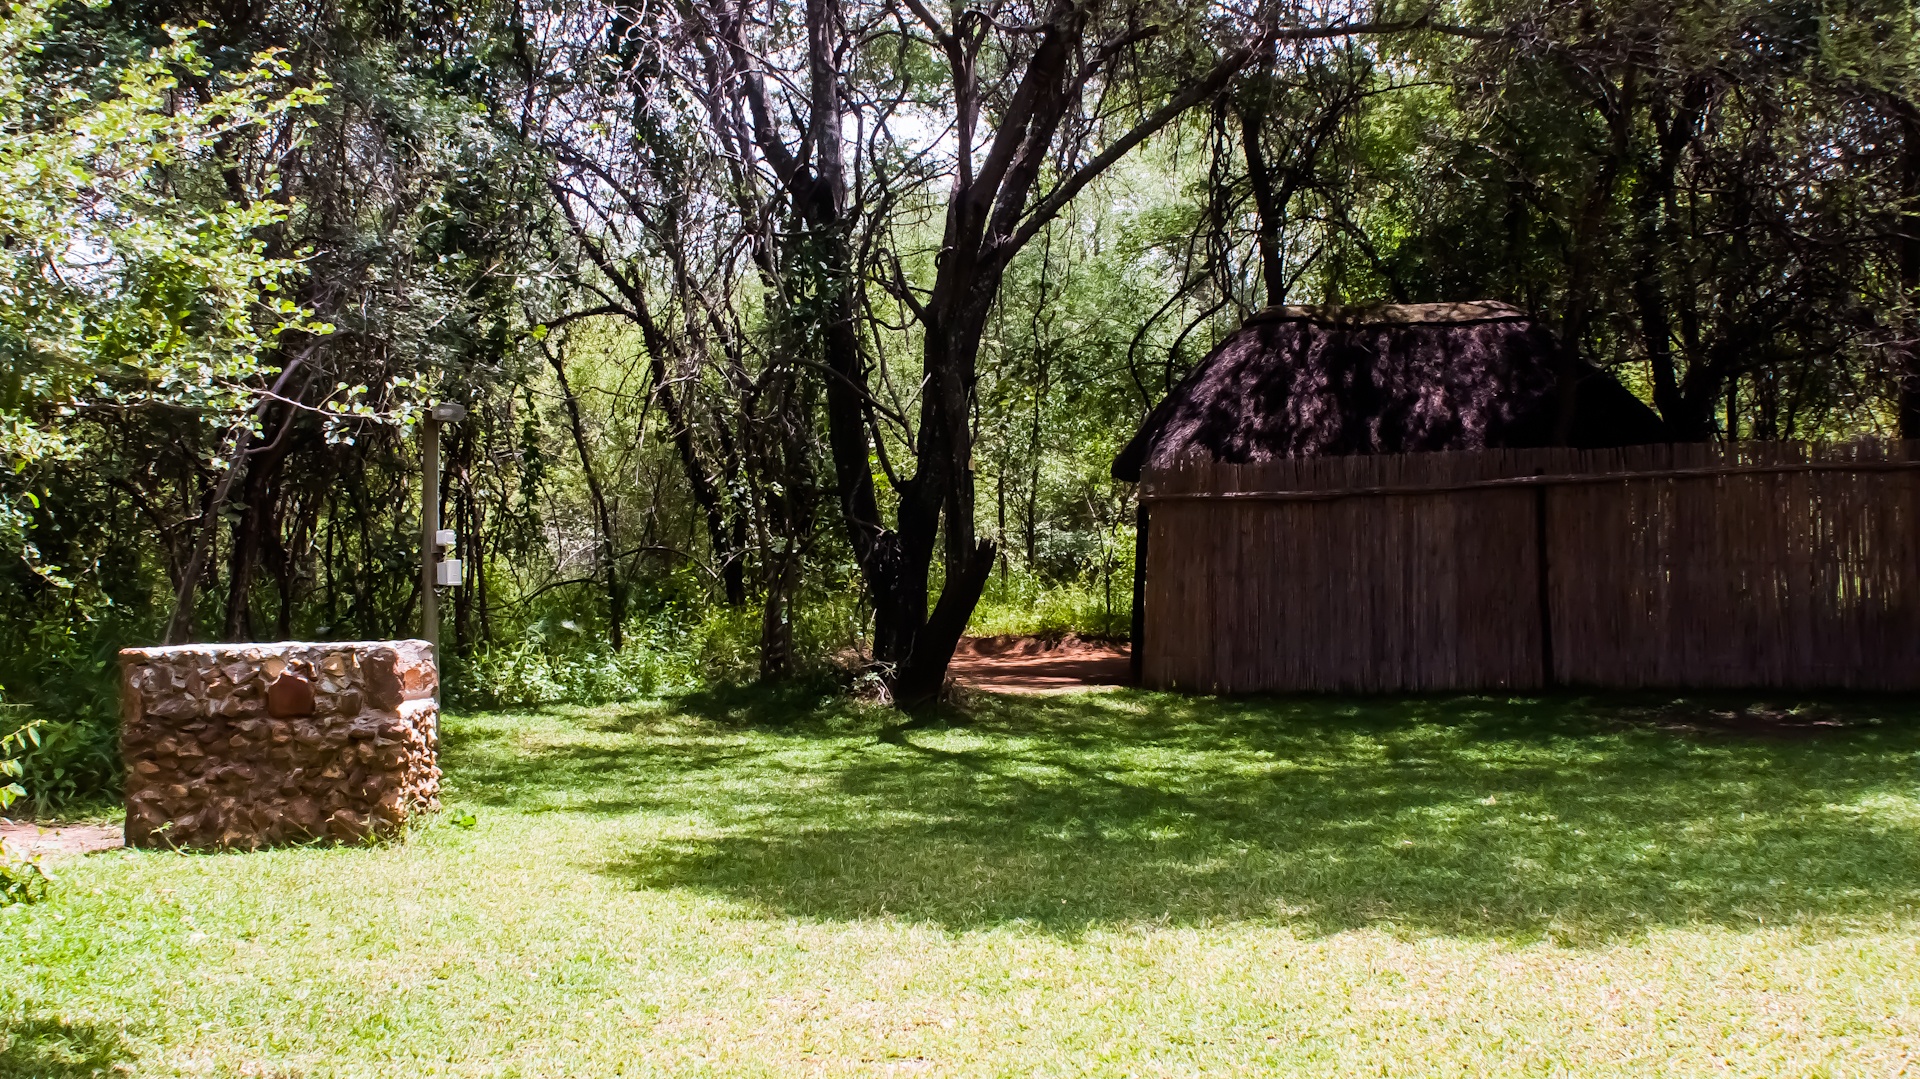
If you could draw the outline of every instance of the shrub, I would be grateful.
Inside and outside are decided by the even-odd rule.
[[[88,716],[71,720],[40,720],[40,744],[29,749],[22,760],[25,792],[41,815],[55,808],[118,798],[124,780],[118,744],[118,716]]]
[[[699,610],[675,606],[627,627],[626,646],[617,653],[563,622],[532,626],[518,641],[475,651],[466,657],[447,656],[446,700],[460,706],[489,708],[564,702],[586,704],[682,693],[752,681],[758,676],[761,610],[752,604],[737,608],[714,606]],[[849,602],[808,603],[794,613],[795,681],[815,681],[830,670],[834,654],[845,647],[852,616]]]
[[[1057,638],[1071,633],[1086,637],[1117,638],[1128,636],[1131,626],[1132,596],[1132,566],[1130,558],[1109,574],[1091,573],[1079,580],[1046,583],[1029,575],[1012,576],[1003,584],[998,575],[991,579],[970,621],[968,633],[978,636],[1012,635]]]
[[[738,627],[723,608],[692,617],[679,608],[669,608],[653,618],[627,626],[626,646],[616,653],[598,639],[589,639],[570,622],[534,625],[517,641],[476,651],[467,658],[446,657],[448,699],[461,705],[491,707],[567,702],[589,704],[691,690],[713,677],[732,675],[738,667]]]
[[[36,902],[45,898],[50,881],[35,857],[14,857],[0,840],[0,907]]]
[[[0,810],[7,809],[17,800],[27,794],[26,788],[18,781],[24,772],[21,757],[31,747],[38,747],[41,739],[39,728],[44,725],[39,721],[32,721],[0,738],[0,779],[8,780],[0,788]]]
[[[61,596],[16,618],[0,618],[0,679],[14,703],[4,707],[15,715],[0,717],[0,733],[35,718],[37,740],[13,754],[22,769],[16,779],[38,815],[78,803],[95,803],[116,799],[123,783],[118,749],[119,713],[117,652],[123,641],[144,639],[150,631],[143,623],[121,619],[119,606],[90,606],[70,596]]]
[[[29,857],[16,858],[0,840],[0,906],[32,902],[44,897],[48,881],[37,860]],[[41,722],[31,722],[0,738],[0,779],[8,780],[0,788],[0,810],[6,809],[28,792],[18,780],[23,777],[24,769],[21,758],[29,749],[39,746]]]

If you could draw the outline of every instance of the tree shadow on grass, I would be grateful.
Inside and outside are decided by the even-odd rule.
[[[600,868],[640,887],[694,889],[779,915],[830,920],[894,916],[960,930],[1018,923],[1063,934],[1127,923],[1270,922],[1320,934],[1365,926],[1476,936],[1597,942],[1664,926],[1789,924],[1836,931],[1879,915],[1913,912],[1920,897],[1920,733],[1905,702],[1861,700],[1828,705],[1856,724],[1805,738],[1759,738],[1668,729],[1726,703],[1660,700],[1330,699],[1227,700],[1122,693],[980,702],[968,729],[917,733],[890,745],[842,729],[722,730],[705,718],[667,707],[634,731],[627,748],[559,745],[537,759],[557,783],[626,783],[648,791],[654,811],[699,817],[703,825],[612,857]]]
[[[673,698],[672,707],[680,713],[720,725],[790,731],[803,734],[822,733],[836,729],[836,721],[845,719],[851,702],[831,683],[814,681],[771,687],[752,685],[723,685]]]
[[[858,742],[869,736],[854,733],[872,725],[859,716],[849,721],[845,702],[814,692],[791,690],[757,694],[749,689],[704,692],[666,701],[635,702],[601,707],[551,706],[452,715],[441,733],[441,758],[453,798],[463,804],[528,811],[566,811],[608,816],[683,808],[687,797],[717,780],[763,772],[769,750],[783,740]]]
[[[23,1079],[63,1079],[122,1074],[133,1061],[131,1049],[117,1032],[87,1024],[68,1023],[55,1019],[30,1017],[20,1020],[0,1021],[0,1076],[17,1076]]]

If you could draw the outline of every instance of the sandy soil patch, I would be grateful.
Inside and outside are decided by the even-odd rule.
[[[88,853],[121,847],[123,843],[122,827],[115,825],[66,824],[55,822],[22,822],[0,818],[0,838],[10,851],[28,855],[51,856]]]
[[[1125,685],[1131,682],[1130,651],[1128,644],[1086,640],[1070,634],[1060,640],[1010,636],[963,638],[948,669],[955,683],[977,691],[1019,694],[1045,694],[1071,692],[1099,687]]]

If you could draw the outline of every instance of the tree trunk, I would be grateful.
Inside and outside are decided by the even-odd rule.
[[[667,418],[674,445],[695,502],[701,509],[710,548],[720,570],[726,602],[730,607],[742,607],[747,601],[743,547],[743,523],[736,518],[730,525],[721,493],[712,481],[693,438],[693,430],[683,402],[674,389],[666,361],[670,347],[664,333],[653,320],[650,311],[643,306],[637,309],[642,319],[642,333],[649,356],[649,370],[655,394]]]
[[[779,178],[809,250],[819,286],[809,323],[818,327],[826,379],[829,442],[847,535],[874,606],[873,652],[889,676],[896,704],[914,710],[938,698],[950,659],[994,566],[996,546],[976,535],[971,427],[979,346],[1008,262],[1094,177],[1188,109],[1211,97],[1253,56],[1252,48],[1231,53],[1035,201],[1038,182],[1053,161],[1056,137],[1098,67],[1077,68],[1090,11],[1078,3],[1049,5],[1046,24],[1033,28],[1032,50],[1001,87],[1008,95],[983,93],[976,61],[992,20],[971,9],[958,13],[952,32],[924,5],[913,6],[948,61],[954,96],[956,177],[949,193],[933,287],[922,303],[910,287],[895,290],[922,328],[922,383],[913,476],[895,481],[898,501],[894,528],[886,527],[877,503],[870,459],[875,413],[854,316],[857,284],[848,233],[857,219],[848,211],[837,0],[807,0],[808,108],[798,149],[780,137],[755,56],[740,35],[745,15],[730,5],[720,27],[732,64],[723,88],[751,114],[750,140]],[[979,154],[974,141],[988,96],[997,105],[997,128]],[[940,543],[945,582],[930,614],[927,605],[935,545]]]
[[[1133,594],[1130,634],[1130,666],[1132,682],[1137,685],[1143,681],[1146,641],[1147,610],[1146,599],[1146,582],[1149,554],[1150,526],[1150,510],[1147,502],[1139,501],[1136,505],[1135,564],[1132,584]]]
[[[282,418],[280,432],[272,443],[255,451],[248,459],[242,491],[242,515],[235,524],[229,554],[229,575],[223,634],[224,641],[237,642],[255,640],[251,606],[251,590],[256,568],[261,564],[265,548],[276,541],[281,525],[279,518],[280,473],[292,450],[291,429],[298,417],[290,412]]]
[[[182,573],[165,639],[166,644],[190,643],[194,636],[194,612],[196,593],[202,576],[206,574],[217,535],[220,516],[234,482],[242,471],[252,430],[243,424],[237,431],[228,467],[206,502],[203,513],[205,519],[191,557]]]
[[[292,637],[294,615],[299,599],[301,552],[311,554],[319,525],[319,516],[323,507],[322,486],[297,491],[292,499],[292,528],[284,541],[278,531],[268,530],[262,552],[263,562],[274,577],[278,601],[275,623],[275,640],[288,640]]]
[[[1582,350],[1594,306],[1593,284],[1604,225],[1614,203],[1620,171],[1627,162],[1631,141],[1631,128],[1636,109],[1637,70],[1629,69],[1617,89],[1603,76],[1597,105],[1608,125],[1611,136],[1607,155],[1602,159],[1572,229],[1565,304],[1563,308],[1556,374],[1557,419],[1553,444],[1563,446],[1569,444],[1576,415],[1577,392],[1584,365]]]
[[[570,210],[571,192],[550,180],[550,190],[585,253],[627,303],[626,315],[638,325],[647,355],[652,392],[661,404],[693,498],[703,511],[707,535],[715,561],[720,565],[727,603],[735,608],[747,602],[739,527],[729,528],[722,493],[714,484],[694,442],[691,421],[679,396],[675,392],[667,361],[680,352],[654,317],[641,282],[623,272]]]
[[[1286,279],[1280,243],[1280,222],[1285,209],[1275,197],[1271,174],[1261,142],[1264,115],[1245,102],[1236,107],[1241,123],[1242,147],[1256,209],[1257,233],[1267,305],[1277,306],[1285,303]]]
[[[793,664],[793,631],[791,617],[791,599],[798,586],[798,551],[790,545],[787,550],[769,554],[770,570],[767,575],[763,605],[760,641],[760,681],[777,683],[791,675]]]
[[[477,437],[468,423],[456,427],[447,443],[447,477],[456,482],[442,485],[452,499],[454,508],[452,518],[456,532],[455,556],[461,558],[474,585],[456,589],[453,598],[454,653],[464,658],[471,653],[474,594],[482,584],[478,573],[485,560],[475,556],[479,541],[478,508],[471,489],[471,462]]]
[[[1899,437],[1920,440],[1920,105],[1901,100],[1897,104],[1903,145],[1901,172],[1903,202],[1896,251],[1896,263],[1905,306],[1900,329],[1901,342],[1897,358],[1900,383],[1898,406]]]
[[[1046,389],[1046,368],[1043,361],[1038,367],[1036,382],[1032,389],[1034,395],[1029,430],[1029,465],[1024,527],[1024,540],[1027,574],[1032,575],[1037,558],[1038,492],[1041,470],[1041,457],[1042,399]]]
[[[998,284],[1000,266],[987,265],[981,288],[950,293],[951,321],[943,320],[931,303],[923,357],[929,381],[922,398],[919,465],[915,478],[914,514],[909,515],[907,499],[903,498],[899,529],[906,558],[900,591],[926,596],[935,541],[941,537],[945,580],[932,612],[918,622],[895,661],[899,664],[894,694],[901,706],[912,709],[932,703],[944,686],[947,667],[991,573],[996,551],[993,541],[976,537],[970,418],[977,353]]]
[[[623,649],[627,598],[625,582],[619,571],[613,518],[601,479],[595,466],[579,403],[566,375],[564,363],[555,349],[543,344],[543,348],[562,392],[570,429],[594,510],[598,536],[598,561],[605,578],[609,623],[609,643],[615,652]]]

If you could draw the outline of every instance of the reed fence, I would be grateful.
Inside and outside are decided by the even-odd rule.
[[[1143,475],[1144,570],[1135,647],[1143,685],[1219,692],[1529,689],[1545,686],[1920,689],[1920,442],[1648,446],[1603,451],[1527,450],[1310,458],[1235,465],[1197,459]]]

